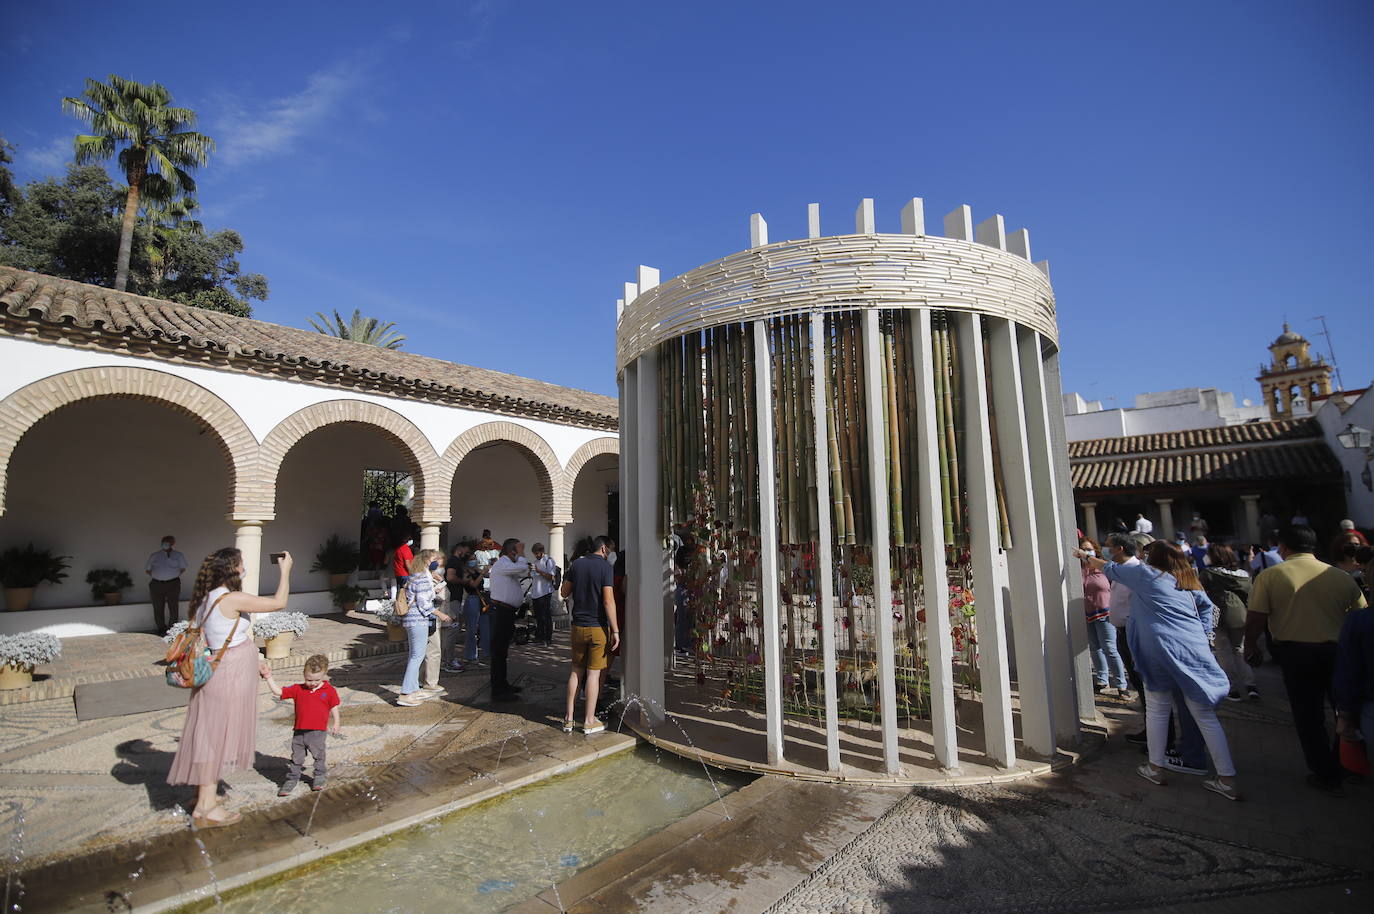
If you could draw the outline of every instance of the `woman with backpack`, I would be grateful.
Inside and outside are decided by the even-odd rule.
[[[192,690],[182,734],[167,780],[170,785],[194,784],[199,789],[191,823],[198,828],[223,827],[240,821],[242,814],[225,810],[218,795],[218,783],[230,772],[251,768],[255,760],[259,669],[260,658],[252,634],[251,615],[285,609],[289,595],[289,576],[293,562],[289,553],[279,553],[280,580],[276,594],[268,598],[242,592],[243,558],[238,548],[223,548],[206,557],[199,569],[188,609],[191,625],[202,628],[206,647],[221,659],[207,683]]]
[[[1199,572],[1200,582],[1215,607],[1213,652],[1231,682],[1227,700],[1242,701],[1242,688],[1251,700],[1259,700],[1260,696],[1251,666],[1244,660],[1243,645],[1248,603],[1252,581],[1248,572],[1243,570],[1235,551],[1228,545],[1210,543],[1207,555],[1209,564]]]

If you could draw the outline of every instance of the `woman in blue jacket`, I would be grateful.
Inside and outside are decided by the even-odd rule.
[[[1143,564],[1131,566],[1102,561],[1079,550],[1076,554],[1093,567],[1101,567],[1109,580],[1122,582],[1132,593],[1131,612],[1126,634],[1130,650],[1145,687],[1147,740],[1150,759],[1136,770],[1140,776],[1162,786],[1168,726],[1174,691],[1179,691],[1201,730],[1217,775],[1204,781],[1204,787],[1232,800],[1239,799],[1233,764],[1226,739],[1214,709],[1229,694],[1229,680],[1211,652],[1209,643],[1214,607],[1203,590],[1189,555],[1175,544],[1157,540],[1146,547]]]

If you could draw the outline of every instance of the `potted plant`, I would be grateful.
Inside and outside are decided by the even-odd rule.
[[[98,600],[102,599],[108,605],[118,604],[122,598],[122,590],[133,587],[133,582],[129,574],[121,569],[94,569],[87,574],[86,581],[90,586],[93,598]]]
[[[361,600],[368,594],[366,589],[344,583],[330,589],[331,595],[334,605],[343,612],[353,611]]]
[[[289,656],[292,643],[296,636],[305,632],[309,624],[308,617],[299,612],[275,612],[257,616],[253,622],[254,634],[264,639],[265,654],[268,659],[279,659]]]
[[[394,600],[384,600],[377,614],[378,619],[387,625],[388,642],[400,642],[407,639],[401,617],[396,615],[394,609]]]
[[[330,576],[330,588],[346,583],[348,575],[357,568],[360,557],[358,545],[354,542],[343,539],[334,533],[322,544],[317,553],[315,562],[311,568],[312,572],[327,572]]]
[[[33,671],[36,666],[53,662],[61,655],[61,643],[57,637],[46,633],[30,632],[13,635],[0,635],[0,690],[9,690],[23,688],[31,684]]]
[[[43,582],[57,584],[65,579],[70,556],[54,556],[50,550],[35,550],[31,541],[25,548],[12,547],[0,553],[0,583],[5,591],[6,609],[12,611],[28,609],[36,586]]]

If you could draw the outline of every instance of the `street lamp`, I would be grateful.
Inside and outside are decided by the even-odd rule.
[[[1369,452],[1374,441],[1374,432],[1368,429],[1351,424],[1347,424],[1346,428],[1335,436],[1344,449],[1360,449]]]

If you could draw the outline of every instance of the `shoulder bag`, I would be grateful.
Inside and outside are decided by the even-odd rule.
[[[186,630],[179,634],[167,651],[165,659],[169,666],[165,674],[167,685],[180,688],[200,688],[209,681],[233,638],[241,619],[241,615],[235,622],[220,649],[212,655],[204,638],[203,626],[189,625]],[[206,620],[228,593],[224,593],[214,601],[205,615]]]

